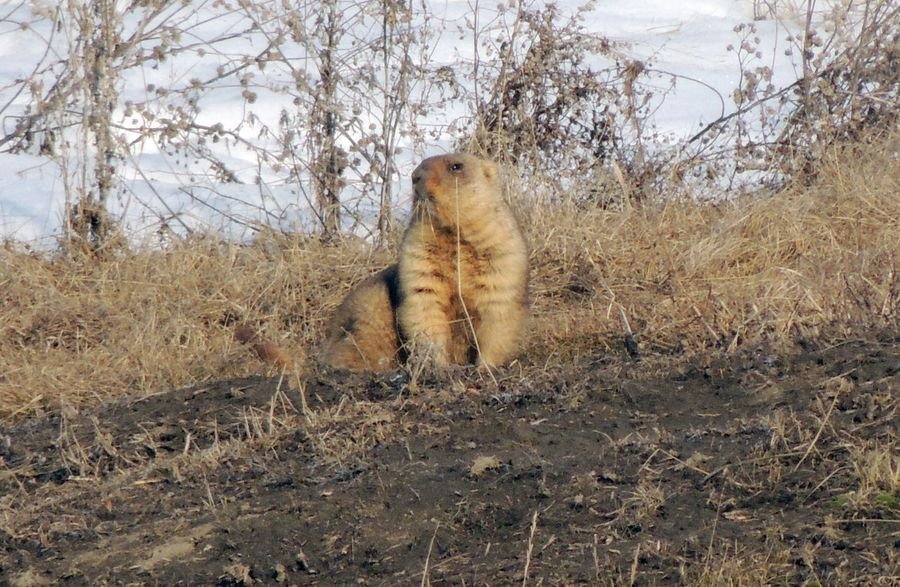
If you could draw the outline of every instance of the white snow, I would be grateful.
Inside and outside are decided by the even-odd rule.
[[[725,47],[741,43],[734,26],[753,21],[753,0],[599,0],[583,21],[587,29],[626,45],[625,53],[644,61],[658,76],[660,89],[652,121],[661,134],[676,143],[736,107],[730,97],[740,77],[737,57]],[[137,239],[152,239],[165,225],[177,231],[184,227],[213,229],[235,237],[247,236],[251,226],[262,224],[287,229],[308,228],[312,223],[303,186],[293,185],[272,171],[260,168],[253,151],[229,141],[208,145],[227,161],[243,183],[225,183],[209,176],[207,166],[197,165],[190,158],[173,155],[165,148],[144,140],[130,160],[121,162],[122,183],[110,211],[123,219],[127,230]],[[43,155],[0,153],[0,237],[47,244],[60,232],[65,214],[66,182],[58,165]],[[260,37],[240,34],[236,38],[206,46],[202,59],[193,51],[135,71],[125,83],[120,101],[153,102],[155,87],[185,86],[192,78],[222,89],[204,97],[199,123],[236,128],[247,115],[239,89],[216,80],[218,67],[231,64],[242,55],[257,55],[263,48]],[[17,82],[59,57],[63,32],[54,32],[48,20],[33,16],[32,9],[52,10],[56,3],[45,1],[0,0],[0,121],[4,135],[14,128],[16,119],[29,105],[27,92],[17,93]],[[510,11],[497,9],[508,0],[492,2],[427,0],[431,14],[444,30],[430,58],[438,64],[473,58],[476,46],[469,31],[477,3],[479,23],[503,25]],[[246,25],[239,14],[212,19],[215,3],[197,0],[183,8],[179,2],[166,14],[175,14],[198,42],[240,33]],[[775,71],[774,83],[780,88],[796,79],[796,71],[784,55],[786,27],[797,25],[788,21],[756,20],[761,60]],[[240,131],[255,141],[264,125],[277,125],[282,108],[291,109],[291,93],[254,88],[259,97],[251,107],[260,124],[243,124]],[[423,148],[413,141],[406,140],[404,179],[419,157],[450,148],[449,136],[430,137]],[[453,110],[435,113],[428,121],[439,128],[464,114]],[[575,14],[581,0],[561,0],[558,5],[563,14]],[[673,75],[676,87],[665,92]]]

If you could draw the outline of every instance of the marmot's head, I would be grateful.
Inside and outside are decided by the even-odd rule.
[[[418,213],[428,214],[441,223],[448,226],[456,224],[456,219],[479,213],[485,205],[492,206],[498,196],[497,179],[498,171],[495,163],[462,153],[457,153],[432,157],[424,160],[413,172],[412,179],[414,190],[414,207]]]

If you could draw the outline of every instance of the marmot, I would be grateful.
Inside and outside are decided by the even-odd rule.
[[[414,196],[411,219],[402,242],[399,261],[355,286],[342,302],[328,326],[320,358],[327,366],[340,369],[382,371],[397,367],[410,353],[418,360],[430,360],[437,366],[470,363],[491,367],[509,361],[515,351],[522,332],[527,311],[528,254],[525,240],[511,211],[502,199],[496,164],[464,153],[426,158],[413,173]],[[256,340],[257,353],[263,358],[272,354],[259,351],[261,343]]]
[[[502,198],[496,164],[465,154],[451,154],[427,158],[413,171],[414,200],[411,220],[403,239],[398,266],[399,303],[397,317],[401,336],[416,357],[430,359],[438,366],[454,363],[473,363],[490,366],[502,364],[511,359],[521,336],[527,311],[528,253],[524,238],[512,213]]]

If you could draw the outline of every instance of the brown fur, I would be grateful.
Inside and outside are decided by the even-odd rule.
[[[498,365],[511,360],[521,336],[527,312],[528,253],[525,241],[513,215],[501,197],[497,166],[493,163],[463,153],[426,158],[413,173],[414,198],[412,219],[401,246],[398,274],[400,297],[397,315],[401,333],[415,355],[426,355],[437,365],[472,362],[482,365]]]
[[[510,361],[518,345],[527,312],[528,253],[525,241],[512,213],[501,197],[496,164],[463,153],[426,158],[413,173],[414,197],[411,222],[404,236],[399,262],[366,279],[348,293],[328,325],[320,359],[327,365],[336,369],[383,371],[399,366],[402,353],[411,352],[417,360],[429,360],[438,366],[469,363],[493,366]],[[263,358],[283,359],[270,342],[252,339],[255,351]]]
[[[383,371],[398,366],[399,341],[395,316],[395,309],[397,305],[397,265],[392,265],[365,280],[351,290],[336,311],[327,328],[325,342],[322,348],[322,359],[325,364],[336,369]]]

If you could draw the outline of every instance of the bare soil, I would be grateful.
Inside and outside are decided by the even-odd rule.
[[[868,446],[896,456],[900,341],[893,334],[780,356],[759,349],[736,356],[688,362],[600,360],[550,367],[510,367],[491,380],[473,370],[459,370],[438,381],[425,381],[411,394],[403,376],[308,375],[301,379],[261,378],[224,381],[142,397],[130,397],[79,411],[69,407],[0,429],[0,585],[149,584],[442,585],[703,584],[858,585],[897,584],[900,519],[897,493],[867,493],[853,451]]]

